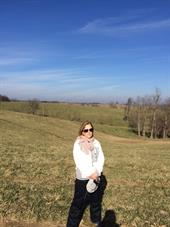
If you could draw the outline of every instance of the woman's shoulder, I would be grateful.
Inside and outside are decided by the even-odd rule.
[[[100,145],[99,139],[98,141],[95,137],[94,139],[94,144],[99,145]]]
[[[81,141],[81,138],[79,136],[75,139],[74,144],[75,145],[80,145]]]
[[[81,138],[79,135],[75,140],[75,143],[79,143]]]
[[[79,144],[79,142],[80,142],[78,138],[76,138],[74,142],[74,146],[75,144]]]

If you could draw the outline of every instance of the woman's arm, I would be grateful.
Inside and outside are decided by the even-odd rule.
[[[98,142],[97,146],[98,148],[99,154],[98,152],[98,157],[96,162],[94,162],[94,166],[96,169],[98,175],[102,175],[101,174],[103,170],[104,162],[104,156],[102,148],[99,142]]]
[[[92,167],[91,159],[90,159],[88,154],[85,154],[85,153],[81,151],[80,147],[77,141],[76,141],[73,148],[73,155],[76,166],[76,167],[81,173],[82,178],[86,178],[88,179],[92,177],[92,179],[95,178],[95,174],[97,174],[96,171],[96,169],[93,165]]]

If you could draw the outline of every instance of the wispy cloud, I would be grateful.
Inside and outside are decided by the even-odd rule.
[[[153,21],[146,20],[143,19],[144,22],[141,22],[140,18],[138,18],[135,16],[126,16],[122,17],[116,17],[118,18],[112,17],[100,19],[95,20],[88,23],[79,30],[79,32],[84,33],[88,33],[110,35],[120,35],[129,33],[133,33],[149,31],[153,30],[166,28],[170,28],[170,19],[165,19]]]
[[[55,99],[59,98],[60,100],[68,99],[75,99],[75,101],[77,96],[77,101],[86,98],[87,100],[91,98],[97,97],[99,93],[104,97],[109,95],[107,94],[111,92],[115,89],[119,88],[120,85],[114,84],[110,86],[110,82],[101,81],[101,75],[90,75],[85,72],[75,68],[66,70],[65,69],[57,70],[58,69],[50,70],[32,70],[25,72],[7,72],[0,77],[0,87],[1,93],[6,94],[6,91],[8,91],[7,95],[11,97],[19,98],[23,99],[28,98],[35,98],[37,97],[41,99]]]
[[[37,98],[43,100],[47,100],[84,101],[91,101],[89,100],[98,101],[113,101],[113,97],[117,95],[126,93],[128,92],[127,87],[133,86],[132,93],[136,86],[136,81],[141,81],[137,83],[147,86],[153,85],[154,83],[153,79],[148,77],[149,75],[138,74],[138,78],[136,78],[136,74],[132,75],[128,79],[126,74],[118,74],[113,77],[108,75],[102,76],[102,78],[100,74],[93,75],[92,73],[81,70],[77,68],[72,68],[68,69],[50,69],[32,70],[25,72],[7,72],[1,75],[0,76],[0,88],[1,94],[5,94],[12,98],[27,99]],[[122,84],[122,80],[126,81],[126,85]]]
[[[60,48],[53,49],[45,45],[40,45],[41,39],[38,44],[36,40],[32,43],[24,41],[19,43],[5,42],[1,42],[0,45],[0,66],[12,66],[16,65],[17,66],[24,63],[25,65],[30,64],[40,63],[40,61],[44,61],[49,59],[50,58],[58,58],[65,57],[67,53],[61,50],[62,48],[58,47]]]
[[[0,74],[0,81],[7,84],[8,83],[31,83],[42,83],[51,82],[51,83],[55,82],[59,82],[59,81],[68,79],[68,78],[73,80],[76,79],[76,76],[78,72],[75,70],[65,70],[53,69],[55,70],[49,69],[44,69],[40,70],[31,70],[16,72],[6,72],[2,74],[2,77]]]
[[[85,86],[90,87],[90,84],[95,84],[93,83],[97,80],[100,84],[100,75],[98,76],[94,75],[90,75],[84,71],[79,69],[74,68],[70,69],[50,69],[34,70],[15,72],[5,72],[0,75],[0,84],[4,86],[10,85],[16,85],[19,87],[33,85],[37,85],[48,89],[49,87],[52,89],[67,89],[72,88],[74,91],[74,88],[79,88]]]
[[[38,59],[25,57],[20,58],[22,57],[10,57],[8,58],[0,58],[0,66],[7,66],[16,65],[24,63],[25,65],[25,63],[29,63],[38,62]]]
[[[0,66],[12,66],[14,65],[35,63],[39,61],[39,59],[36,54],[35,51],[29,49],[23,48],[18,46],[18,47],[11,46],[9,43],[8,45],[0,46]]]

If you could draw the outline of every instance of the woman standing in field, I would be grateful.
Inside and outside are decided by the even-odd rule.
[[[67,227],[78,227],[81,221],[84,212],[87,206],[90,205],[90,217],[92,222],[96,224],[96,226],[101,226],[101,207],[102,197],[106,185],[106,181],[104,175],[102,175],[103,168],[104,162],[104,157],[102,149],[99,141],[94,138],[94,127],[90,121],[84,121],[80,127],[79,131],[79,135],[76,140],[74,144],[73,151],[73,155],[76,167],[76,175],[74,196],[71,205],[69,212],[67,223]]]

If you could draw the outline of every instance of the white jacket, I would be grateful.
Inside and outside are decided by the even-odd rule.
[[[74,144],[73,151],[73,155],[76,167],[76,178],[82,180],[86,180],[90,178],[88,177],[96,171],[98,174],[98,176],[100,176],[102,171],[103,171],[104,159],[104,155],[99,141],[95,139],[93,143],[94,145],[94,149],[93,151],[89,151],[89,154],[87,154],[80,149],[79,140],[77,139]]]

